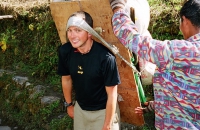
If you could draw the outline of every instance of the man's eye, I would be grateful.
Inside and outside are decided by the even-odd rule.
[[[74,30],[77,32],[81,32],[83,30],[79,29]]]
[[[67,32],[71,32],[72,31],[68,29]]]

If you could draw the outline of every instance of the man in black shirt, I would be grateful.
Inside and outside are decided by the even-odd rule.
[[[67,108],[68,115],[74,119],[74,130],[116,130],[120,129],[120,118],[119,109],[117,103],[117,86],[120,82],[120,79],[115,57],[108,49],[101,44],[93,40],[88,28],[93,27],[93,21],[90,15],[86,12],[82,11],[78,11],[71,15],[68,20],[67,27],[67,37],[70,42],[62,45],[59,50],[59,57],[58,74],[62,76],[62,86]],[[75,97],[76,101],[75,106],[71,105],[72,99],[72,86],[75,91]]]

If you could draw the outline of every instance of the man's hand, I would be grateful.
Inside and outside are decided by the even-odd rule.
[[[140,107],[136,107],[138,108],[135,108],[135,113],[139,115],[143,115],[144,112],[143,112],[145,108]]]
[[[67,108],[67,112],[69,116],[73,119],[74,117],[74,106],[70,106],[68,107]]]
[[[117,8],[120,8],[125,9],[127,1],[128,0],[109,0],[111,7],[113,11]]]
[[[135,113],[140,114],[138,115],[142,115],[142,114],[154,111],[154,101],[148,101],[150,102],[145,102],[144,105],[146,107],[142,108],[144,107],[139,107],[135,108]]]

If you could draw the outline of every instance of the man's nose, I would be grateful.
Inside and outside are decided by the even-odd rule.
[[[70,37],[72,38],[76,36],[75,31],[71,31],[69,34]]]

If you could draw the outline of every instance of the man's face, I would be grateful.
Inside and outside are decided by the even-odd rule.
[[[76,48],[83,47],[87,41],[89,36],[87,35],[90,34],[86,31],[82,29],[75,26],[72,26],[68,28],[67,32],[67,36],[70,42],[74,48]]]
[[[190,21],[191,20],[189,20],[184,16],[183,15],[181,20],[180,18],[180,27],[179,25],[180,30],[182,33],[185,40],[186,40],[193,35],[194,35],[194,32],[193,34],[191,30],[193,30],[195,28]]]

